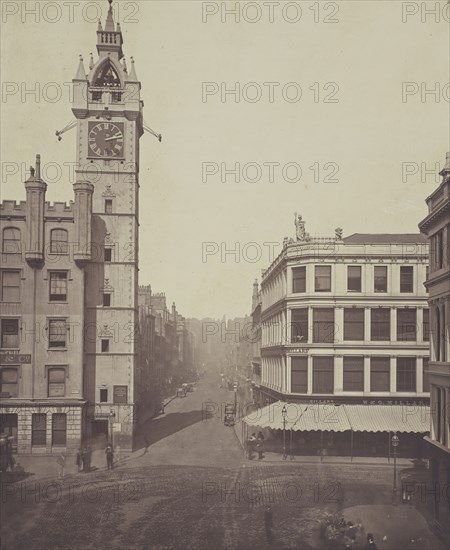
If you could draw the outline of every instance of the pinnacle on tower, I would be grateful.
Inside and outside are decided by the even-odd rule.
[[[108,0],[110,5],[108,12],[105,28],[106,33],[107,32],[114,32],[115,30],[113,17],[112,4],[112,0]],[[117,31],[120,32],[120,30]]]
[[[82,55],[80,55],[79,58],[79,64],[77,72],[75,78],[75,80],[86,80],[86,74]]]
[[[446,180],[450,179],[450,152],[447,152],[446,155],[446,162],[444,167],[441,171],[440,174],[444,179],[444,181],[448,181]]]
[[[135,81],[137,82],[138,80],[135,68],[135,62],[133,57],[131,57],[131,61],[132,65],[129,77],[129,81]]]

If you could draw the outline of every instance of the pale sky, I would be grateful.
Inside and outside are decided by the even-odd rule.
[[[284,236],[294,236],[294,211],[304,216],[307,231],[315,236],[333,235],[336,227],[344,228],[344,237],[355,232],[418,232],[417,223],[426,215],[425,199],[438,184],[434,168],[442,169],[449,143],[449,44],[448,5],[442,0],[440,13],[422,14],[422,2],[379,1],[339,1],[339,12],[332,2],[287,2],[241,2],[240,22],[222,12],[221,2],[144,0],[137,2],[115,1],[122,27],[126,60],[134,56],[145,104],[144,117],[149,126],[164,136],[161,144],[148,133],[141,138],[140,247],[140,284],[151,284],[155,292],[164,291],[183,316],[242,316],[250,312],[252,282],[271,261],[268,242],[281,243]],[[87,69],[90,51],[96,53],[96,10],[101,9],[104,23],[108,2],[3,2],[2,7],[2,125],[1,129],[2,199],[24,200],[24,171],[40,152],[48,185],[47,200],[72,200],[70,164],[75,158],[75,129],[58,142],[54,133],[72,120],[69,86],[77,70],[79,53],[83,55]],[[232,174],[222,172],[221,164],[230,169],[252,163],[236,183]],[[239,103],[228,93],[222,102],[220,91],[234,87],[239,82]],[[39,16],[24,12],[23,4],[31,8],[38,3]],[[203,83],[210,83],[208,90],[219,92],[202,98]],[[203,163],[207,163],[212,173],[202,182]],[[261,171],[261,181],[250,182],[257,165]],[[220,253],[237,247],[238,254],[221,257]],[[211,256],[203,257],[204,243],[210,243]],[[297,165],[303,169],[299,181],[286,181],[298,178]],[[401,172],[405,169],[411,172],[405,182]],[[268,181],[272,165],[275,181]],[[25,92],[36,88],[37,97]],[[324,182],[326,176],[338,181]],[[260,92],[260,101],[251,101]],[[301,89],[301,99],[293,101]]]

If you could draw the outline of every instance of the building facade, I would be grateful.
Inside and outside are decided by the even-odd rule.
[[[93,186],[83,181],[74,184],[74,201],[69,204],[45,202],[47,186],[40,176],[40,156],[26,183],[26,201],[18,204],[14,201],[4,201],[0,206],[1,265],[0,274],[1,291],[0,394],[0,433],[13,436],[13,449],[21,454],[47,454],[74,451],[81,443],[83,426],[86,416],[83,381],[85,304],[85,272],[91,258],[90,242]]]
[[[421,232],[428,237],[430,245],[430,267],[428,276],[425,284],[429,292],[431,335],[429,378],[431,393],[431,432],[427,439],[432,488],[428,502],[439,530],[448,542],[450,535],[450,502],[448,491],[450,483],[450,325],[450,153],[447,153],[445,168],[440,173],[443,179],[442,183],[426,200],[428,207],[428,215],[419,225]]]
[[[261,285],[261,376],[257,400],[261,406],[277,401],[318,404],[427,405],[429,401],[429,312],[425,282],[428,263],[428,246],[423,234],[382,235],[356,234],[344,238],[339,228],[333,238],[314,238],[305,232],[305,221],[296,217],[296,239],[285,239],[282,252],[263,274]],[[366,444],[361,440],[356,447],[362,449]],[[413,446],[422,446],[417,437]]]
[[[94,184],[92,223],[92,261],[87,268],[85,293],[87,336],[85,340],[85,362],[84,391],[91,410],[90,418],[86,428],[92,441],[105,444],[109,431],[114,430],[114,443],[117,451],[132,450],[136,417],[139,319],[138,308],[139,198],[139,140],[143,133],[143,103],[140,98],[141,85],[137,78],[133,60],[129,72],[123,54],[123,38],[120,25],[114,23],[111,5],[105,26],[99,23],[97,34],[97,61],[91,57],[87,73],[82,58],[73,85],[73,101],[72,110],[77,120],[77,144],[76,153],[77,175]]]

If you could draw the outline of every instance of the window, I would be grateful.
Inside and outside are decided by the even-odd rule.
[[[344,340],[353,340],[364,341],[364,308],[344,308]]]
[[[65,319],[53,319],[48,321],[48,328],[49,348],[66,348],[66,342],[67,328]]]
[[[108,389],[100,389],[100,402],[103,403],[107,403],[108,401]]]
[[[331,291],[331,266],[315,266],[315,291],[320,292]]]
[[[65,384],[66,374],[64,368],[52,368],[48,370],[48,397],[64,397],[66,392]]]
[[[300,309],[295,309],[291,310],[291,343],[300,342],[308,342],[308,308],[302,308]]]
[[[4,253],[21,253],[21,234],[20,229],[12,227],[3,228],[2,251]]]
[[[103,306],[107,307],[111,306],[111,294],[105,293],[103,295]]]
[[[335,328],[334,321],[334,309],[330,308],[322,308],[320,309],[313,309],[313,342],[318,343],[334,343]]]
[[[105,202],[105,213],[108,214],[112,214],[112,199],[106,199]]]
[[[67,272],[50,272],[50,297],[49,295],[50,302],[63,302],[67,301]]]
[[[423,360],[423,392],[430,392],[429,373],[429,357],[424,357]]]
[[[364,357],[344,357],[343,370],[343,391],[364,391]]]
[[[390,341],[390,308],[371,308],[371,341]]]
[[[113,389],[113,403],[116,404],[127,403],[128,386],[114,386]]]
[[[291,357],[291,393],[300,393],[307,394],[307,385],[308,357]]]
[[[19,349],[19,319],[1,319],[1,348],[12,348]]]
[[[416,328],[416,308],[399,308],[397,311],[397,341],[417,341]]]
[[[32,414],[32,446],[46,446],[46,414]]]
[[[18,368],[2,368],[0,371],[0,394],[6,394],[10,397],[18,397]]]
[[[58,254],[68,254],[68,232],[63,229],[53,229],[51,232],[51,245],[50,249],[51,253]]]
[[[416,359],[407,357],[398,357],[397,360],[397,392],[416,392]]]
[[[111,262],[112,260],[112,249],[110,248],[105,248],[104,251],[104,261],[107,262]]]
[[[293,274],[293,293],[302,293],[306,292],[306,265],[301,267],[293,268],[292,272]]]
[[[52,446],[66,446],[67,422],[67,415],[64,413],[56,413],[52,415]]]
[[[109,352],[109,339],[102,339],[101,342],[101,349],[102,353],[106,353]]]
[[[400,266],[400,293],[408,293],[413,292],[413,266]]]
[[[372,357],[370,365],[370,391],[383,391],[390,392],[390,357]]]
[[[374,266],[374,292],[380,292],[384,293],[387,292],[387,266]]]
[[[347,287],[348,291],[355,292],[361,292],[361,266],[348,266],[347,271]]]
[[[334,388],[333,357],[313,357],[313,393],[320,394],[333,394]]]
[[[20,271],[1,270],[0,274],[1,278],[1,300],[4,302],[20,302],[20,290],[21,284],[20,275]]]
[[[429,315],[429,310],[428,308],[424,308],[423,312],[423,316],[422,335],[423,341],[429,341],[430,339]]]

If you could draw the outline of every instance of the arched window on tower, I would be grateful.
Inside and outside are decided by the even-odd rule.
[[[94,89],[92,93],[92,101],[102,101],[103,90],[95,90],[95,88],[112,88],[121,89],[121,82],[117,72],[111,61],[107,61],[100,69],[97,74],[93,83]],[[112,102],[120,102],[123,94],[119,91],[111,91],[111,96]]]

